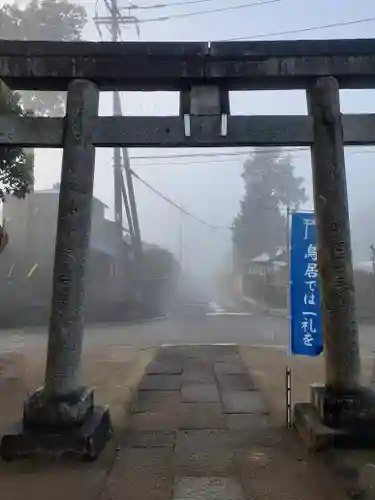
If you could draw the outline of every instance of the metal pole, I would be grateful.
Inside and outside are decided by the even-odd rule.
[[[326,367],[326,388],[332,391],[341,393],[358,388],[360,373],[359,342],[357,324],[355,314],[355,303],[349,216],[344,153],[343,130],[340,110],[339,87],[336,78],[319,78],[308,91],[309,111],[313,120],[314,144],[312,148],[312,163],[315,211],[317,219],[318,247],[318,262],[321,279],[323,324]]]
[[[291,357],[291,345],[290,341],[291,337],[291,320],[290,297],[290,284],[291,286],[290,277],[290,217],[291,211],[288,205],[286,212],[286,241],[287,275],[286,298],[287,314],[288,326],[289,338],[287,355],[286,378],[286,427],[291,429],[292,423],[292,370],[289,364]]]
[[[127,192],[126,191],[123,175],[121,170],[120,172],[120,177],[121,183],[120,185],[123,199],[125,208],[125,211],[128,222],[129,233],[131,238],[131,242],[135,241],[134,240],[134,231],[132,219],[130,209]]]
[[[135,195],[131,169],[129,159],[128,152],[126,148],[122,148],[124,163],[125,174],[127,183],[129,199],[130,207],[132,218],[135,240],[135,246],[136,256],[140,264],[142,255],[142,244],[140,230],[138,214]]]
[[[372,267],[372,284],[374,297],[375,299],[375,247],[372,243],[370,246],[371,255]]]
[[[183,265],[183,229],[184,219],[184,215],[182,211],[180,211],[179,231],[179,259],[181,267],[182,269]]]
[[[134,249],[135,265],[136,295],[139,301],[142,299],[142,265],[143,253],[141,236],[140,231],[138,215],[131,169],[130,166],[127,150],[123,147],[123,155],[125,171],[129,197],[130,208],[132,217],[134,240]]]
[[[115,220],[118,230],[119,237],[122,244],[122,230],[123,226],[122,213],[121,188],[121,152],[119,146],[114,149],[114,198]],[[112,42],[117,42],[118,40],[119,27],[118,22],[118,8],[116,0],[111,0],[111,34]],[[121,115],[120,97],[118,91],[114,91],[112,95],[113,101],[113,113],[115,117]]]
[[[286,212],[286,241],[287,275],[287,281],[286,298],[287,314],[288,320],[289,340],[290,341],[291,329],[291,322],[290,299],[290,284],[291,286],[290,277],[290,272],[291,268],[290,263],[290,220],[291,211],[288,205]],[[288,352],[290,353],[290,342],[289,342],[289,348]]]
[[[287,367],[285,373],[285,377],[286,399],[286,427],[291,429],[292,425],[292,372],[290,367]]]

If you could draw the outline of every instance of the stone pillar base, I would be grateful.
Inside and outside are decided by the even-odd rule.
[[[112,434],[112,429],[109,409],[94,406],[93,391],[90,389],[82,388],[69,395],[62,397],[51,397],[46,395],[42,389],[33,394],[25,404],[23,421],[8,433],[3,436],[0,447],[1,458],[8,461],[19,458],[30,458],[36,455],[44,454],[55,458],[65,455],[91,460],[95,460]]]
[[[335,393],[321,385],[312,385],[311,390],[311,403],[304,403],[296,404],[294,408],[294,425],[309,448],[317,450],[328,446],[347,447],[373,447],[375,443],[375,392],[365,386],[346,393]]]
[[[375,427],[375,393],[372,389],[365,387],[360,387],[354,390],[345,392],[335,392],[321,385],[315,384],[311,386],[311,402],[317,410],[323,423],[328,426],[337,429],[346,429],[352,431],[361,431]]]
[[[91,388],[82,387],[71,393],[59,396],[50,395],[46,394],[43,388],[39,389],[29,397],[24,406],[23,419],[24,426],[31,430],[40,428],[45,429],[49,428],[53,429],[57,427],[74,427],[83,423],[87,415],[94,406],[94,394]]]

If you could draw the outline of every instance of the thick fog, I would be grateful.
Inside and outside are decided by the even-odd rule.
[[[230,226],[237,212],[244,190],[241,174],[246,155],[224,156],[229,150],[138,150],[129,150],[132,168],[151,185],[191,214],[205,221],[206,225],[179,211],[136,180],[135,185],[142,236],[145,241],[170,249],[182,262],[185,275],[199,277],[203,287],[212,286],[212,278],[217,272],[230,267],[232,250]],[[163,22],[146,22],[140,25],[140,38],[132,27],[123,30],[123,39],[136,40],[212,40],[262,36],[268,34],[267,38],[325,38],[373,36],[371,24],[345,25],[346,20],[368,16],[371,0],[357,2],[355,6],[351,0],[340,0],[340,20],[337,15],[337,0],[317,0],[309,4],[286,1],[265,6],[189,18],[178,18]],[[369,260],[369,246],[375,239],[371,216],[374,204],[373,188],[375,179],[374,150],[367,148],[347,149],[347,177],[352,225],[354,257],[356,261]],[[233,114],[306,114],[305,94],[300,91],[283,92],[244,92],[231,94],[231,109]],[[178,114],[178,93],[122,93],[122,103],[124,114],[153,115]],[[96,162],[95,195],[108,205],[108,217],[113,219],[113,188],[112,151],[98,149]],[[53,150],[36,150],[36,189],[47,189],[60,180],[61,152]],[[343,112],[375,112],[375,93],[370,91],[343,91],[341,95]],[[308,151],[291,152],[296,168],[296,174],[305,178],[305,187],[310,198],[305,208],[312,208],[311,165]],[[89,21],[84,36],[89,40],[99,40],[99,36],[90,17],[94,15],[95,2],[81,0],[88,12]],[[171,158],[158,159],[157,155],[196,154],[203,153],[217,153],[217,157]],[[112,115],[110,94],[102,94],[100,107],[101,115]],[[338,24],[341,20],[344,25],[322,30],[309,29],[321,25]],[[310,28],[304,33],[276,34],[283,31],[303,29]],[[215,7],[228,7],[227,3],[217,0]],[[101,36],[108,41],[109,34],[104,28]],[[147,6],[147,0],[140,0],[137,4]],[[144,18],[151,17],[143,10]],[[219,226],[215,230],[207,226]]]

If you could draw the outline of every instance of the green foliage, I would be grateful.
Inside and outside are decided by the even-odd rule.
[[[286,207],[294,209],[307,200],[302,178],[295,177],[292,159],[289,155],[284,155],[282,149],[257,149],[245,163],[243,175],[245,186],[245,195],[241,203],[240,211],[233,224],[233,242],[240,261],[244,263],[265,252],[271,255],[275,254],[278,248],[285,246],[286,236]]]
[[[65,0],[31,0],[23,7],[16,4],[5,4],[0,9],[0,31],[2,39],[17,40],[73,41],[80,39],[82,31],[87,21],[86,12],[82,5],[72,4]],[[22,198],[29,192],[33,184],[33,157],[20,148],[4,147],[0,149],[0,200],[4,199],[5,195],[10,194]],[[60,115],[64,112],[65,104],[65,94],[54,92],[30,92],[14,93],[1,84],[0,95],[0,113],[21,116],[25,114],[25,110],[32,110],[33,114],[42,115]]]
[[[67,0],[31,0],[23,7],[13,4],[5,4],[0,9],[0,31],[2,39],[15,40],[78,41],[87,20],[86,10],[82,5],[71,3]],[[22,102],[24,109],[31,109],[37,114],[54,116],[63,114],[65,106],[65,94],[54,92],[22,92]]]
[[[7,147],[0,147],[0,200],[4,200],[5,195],[11,194],[22,199],[29,191],[33,184],[33,157],[21,148]],[[0,83],[0,114],[5,115],[16,115],[21,116],[25,114],[20,104],[20,98],[19,94],[11,91],[4,85]]]

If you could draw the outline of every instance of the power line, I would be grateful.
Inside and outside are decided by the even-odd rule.
[[[210,164],[223,163],[232,163],[242,159],[241,156],[245,156],[244,160],[248,159],[245,157],[253,153],[252,151],[247,151],[243,152],[239,151],[240,152],[225,153],[195,154],[159,156],[139,156],[131,158],[134,166],[138,168],[141,167],[160,167],[167,168],[185,166],[189,166],[195,164],[200,165],[208,163]],[[151,160],[153,161],[161,159],[180,159],[188,159],[192,157],[193,161],[180,162],[176,162],[170,165],[166,163],[147,163],[143,160]],[[302,152],[309,152],[311,148],[305,147],[298,147],[289,149],[285,148],[281,152],[295,153]],[[375,149],[362,149],[358,151],[347,151],[346,153],[350,155],[371,154],[375,154]],[[262,155],[265,159],[270,158],[269,151],[264,151],[264,156]],[[134,160],[141,160],[142,162],[135,165],[134,164]],[[203,157],[204,159],[196,161],[193,159]],[[210,159],[210,157],[221,157],[218,159]],[[230,158],[222,158],[228,156]]]
[[[226,38],[218,41],[231,41],[252,40],[270,37],[290,35],[313,31],[319,31],[338,27],[342,27],[375,22],[375,17],[370,17],[334,23],[317,25],[281,31],[261,33],[248,36],[235,37],[231,38]],[[244,9],[264,5],[276,3],[283,1],[284,0],[261,0],[263,1],[253,2],[249,4],[245,4],[234,6],[184,13],[145,19],[136,21],[141,24],[146,23],[166,21],[170,19],[175,19],[223,12]],[[101,24],[105,22],[106,18],[96,16],[95,21]],[[192,0],[192,2],[199,3],[213,1],[215,0]],[[160,4],[160,9],[162,6],[168,7],[175,4]],[[140,6],[132,6],[132,8],[144,8]],[[123,18],[119,17],[119,22],[123,22]],[[184,5],[184,3],[176,3],[176,5]],[[125,20],[129,25],[129,19]],[[156,9],[157,5],[154,6]]]
[[[239,160],[241,163],[241,158],[235,159],[228,159],[206,160],[187,162],[181,162],[170,164],[164,164],[142,163],[134,165],[133,164],[134,168],[161,168],[165,169],[172,168],[184,167],[184,166],[188,167],[192,165],[198,165],[213,164],[224,163],[222,164],[234,163],[238,165]]]
[[[256,39],[276,36],[280,36],[300,33],[312,31],[321,30],[337,27],[341,27],[359,24],[370,23],[375,21],[375,17],[371,17],[369,18],[363,18],[355,20],[335,23],[323,25],[318,25],[296,29],[276,32],[269,32],[261,34],[226,39],[221,41],[235,41]]]
[[[190,212],[181,206],[159,191],[140,177],[137,173],[132,170],[132,175],[140,182],[169,204],[171,205],[185,215],[195,220],[205,226],[211,229],[222,229],[223,227],[213,225],[207,222],[195,215]]]
[[[210,229],[217,230],[232,230],[234,226],[219,226],[213,225],[207,222],[193,214],[181,206],[159,191],[147,182],[136,173],[132,169],[132,175],[141,183],[151,190],[152,192],[185,215],[202,224]],[[268,211],[286,211],[288,208],[280,206],[279,207],[275,207],[262,206],[261,209]],[[244,228],[249,227],[245,225]]]
[[[313,31],[319,31],[339,27],[343,27],[361,24],[371,23],[375,22],[375,17],[370,17],[366,18],[361,18],[353,20],[334,23],[317,25],[282,31],[261,33],[253,35],[221,39],[220,41],[231,41],[252,40],[270,37],[290,35]],[[164,21],[171,18],[191,16],[212,13],[208,11],[197,11],[199,12],[188,13],[142,20],[138,22],[149,22]],[[216,0],[193,0],[185,2],[176,2],[172,4],[160,4],[160,7],[166,7],[178,5],[182,6],[185,4],[201,3],[210,2]],[[249,4],[247,6],[234,6],[226,8],[231,10],[250,7],[270,3],[274,3],[283,0],[273,0]],[[131,9],[145,9],[148,7],[138,6],[132,6]],[[96,0],[91,1],[89,0],[85,1],[81,0],[81,3],[95,3]],[[96,21],[103,22],[105,18],[101,18],[96,15]],[[153,7],[159,7],[156,3]],[[218,12],[222,11],[220,8]]]
[[[132,5],[132,4],[127,7],[123,7],[122,9],[130,10],[151,10],[164,8],[177,7],[185,7],[185,6],[198,4],[207,3],[217,2],[217,0],[185,0],[185,1],[165,3],[163,4],[155,4],[146,6]]]
[[[133,160],[156,159],[184,158],[208,157],[223,156],[235,156],[252,154],[255,151],[249,150],[250,151],[244,150],[242,151],[227,152],[223,152],[217,153],[218,152],[204,153],[197,153],[175,154],[169,155],[147,156],[133,156],[129,159]],[[294,151],[298,150],[307,150],[310,148],[304,147],[297,147],[293,148],[281,148],[282,152]],[[269,151],[265,149],[266,150],[258,150],[256,154],[269,154]]]
[[[250,8],[265,5],[277,3],[284,1],[282,0],[260,0],[260,1],[233,6],[226,7],[220,8],[197,11],[187,13],[175,14],[170,15],[144,19],[135,21],[129,21],[129,17],[118,17],[118,22],[121,23],[126,22],[126,24],[134,23],[141,24],[166,21],[172,19],[184,18],[196,16],[207,15]],[[106,24],[108,21],[108,17],[95,17],[95,22],[99,24]]]

